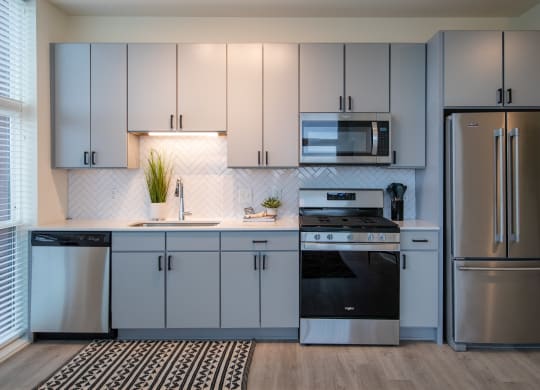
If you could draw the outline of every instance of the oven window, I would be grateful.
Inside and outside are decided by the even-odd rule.
[[[399,254],[395,252],[364,252],[342,251],[303,251],[301,257],[301,318],[364,318],[399,319]]]
[[[361,121],[316,121],[302,121],[302,154],[306,156],[321,157],[344,156],[357,156],[370,155],[372,148],[372,133],[371,122]]]

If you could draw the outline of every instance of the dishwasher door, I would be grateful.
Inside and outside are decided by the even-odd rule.
[[[39,246],[32,246],[31,319],[31,332],[86,333],[109,333],[110,255],[110,247],[96,246],[65,246],[61,244],[54,246],[48,246],[44,244]]]

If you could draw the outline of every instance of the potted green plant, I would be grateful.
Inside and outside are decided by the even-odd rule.
[[[172,175],[172,167],[170,163],[166,161],[162,154],[153,149],[152,149],[147,159],[147,164],[144,171],[146,182],[151,203],[150,210],[150,216],[152,220],[160,220],[165,219],[166,210],[165,205]]]
[[[271,216],[276,216],[277,214],[277,210],[282,204],[281,200],[279,198],[275,197],[267,197],[261,204],[261,206],[265,207],[266,211],[266,215]]]

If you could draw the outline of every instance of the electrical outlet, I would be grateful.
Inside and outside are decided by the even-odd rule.
[[[252,206],[252,193],[251,189],[247,188],[241,188],[239,189],[238,190],[238,199],[241,204],[245,207]]]
[[[117,186],[115,185],[114,184],[111,188],[111,199],[114,200],[116,199],[117,191]]]

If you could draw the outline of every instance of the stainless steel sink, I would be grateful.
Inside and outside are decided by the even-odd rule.
[[[135,223],[128,225],[131,227],[183,227],[210,226],[214,226],[218,225],[221,221],[211,220],[187,220],[185,221],[148,221]]]

